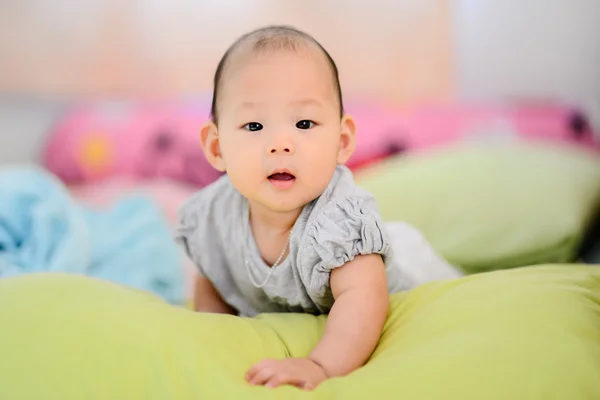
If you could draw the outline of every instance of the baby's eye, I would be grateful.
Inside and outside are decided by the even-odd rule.
[[[315,123],[313,121],[309,120],[302,120],[298,122],[297,121],[296,128],[301,129],[309,129],[313,127],[314,127]]]
[[[243,126],[243,128],[249,131],[258,131],[263,129],[263,128],[262,124],[255,122],[251,122]]]

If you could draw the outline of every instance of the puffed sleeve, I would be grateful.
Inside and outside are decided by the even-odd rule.
[[[332,270],[341,266],[352,260],[359,255],[380,254],[386,263],[391,259],[391,247],[375,201],[371,196],[357,196],[345,198],[340,201],[331,201],[307,224],[305,245],[300,254],[300,263],[309,294],[313,297],[330,296],[329,278]]]

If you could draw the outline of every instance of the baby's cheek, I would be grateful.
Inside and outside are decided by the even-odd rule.
[[[323,192],[329,184],[334,174],[337,165],[335,157],[330,154],[319,153],[321,154],[316,154],[308,161],[303,163],[304,170],[310,178],[311,184],[319,194]]]
[[[256,144],[243,138],[243,135],[238,135],[237,139],[234,134],[226,138],[225,137],[220,140],[219,145],[223,157],[227,163],[233,166],[242,163],[247,163],[251,161],[253,157],[256,158],[257,152]]]
[[[313,166],[313,168],[331,172],[332,175],[334,171],[337,164],[337,161],[336,163],[339,147],[336,143],[329,142],[322,142],[317,145],[311,146],[308,152],[310,155],[308,156]]]
[[[244,178],[251,181],[256,179],[260,173],[261,161],[250,149],[228,153],[224,158],[228,175]]]
[[[230,178],[234,186],[244,195],[248,195],[247,190],[251,190],[257,183],[265,178],[262,166],[262,161],[260,152],[250,146],[242,147],[235,146],[231,148],[226,148],[223,153],[223,157],[225,162],[226,172]]]

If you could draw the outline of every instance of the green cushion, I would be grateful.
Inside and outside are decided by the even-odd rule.
[[[384,220],[404,220],[420,229],[437,251],[453,264],[462,267],[466,274],[527,265],[575,261],[578,247],[600,201],[600,158],[586,150],[573,147],[522,143],[508,146],[504,145],[487,146],[461,145],[443,150],[412,155],[382,163],[357,175],[357,183],[376,195]]]
[[[454,281],[438,281],[392,297],[391,312],[378,348],[368,365],[346,377],[327,381],[310,394],[287,386],[273,391],[262,387],[249,387],[242,377],[251,364],[268,357],[305,356],[318,341],[323,331],[325,318],[306,315],[266,315],[253,319],[195,313],[168,305],[149,295],[90,278],[57,274],[38,274],[0,280],[0,399],[80,400],[85,399],[295,399],[454,399],[600,399],[600,269],[580,266],[545,266],[510,270],[474,275]]]

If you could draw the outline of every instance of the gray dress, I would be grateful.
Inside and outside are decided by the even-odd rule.
[[[392,267],[390,242],[379,214],[375,200],[371,195],[354,184],[352,173],[345,167],[339,166],[325,192],[318,198],[306,205],[294,225],[291,233],[289,255],[273,270],[263,260],[252,235],[249,220],[249,206],[247,201],[234,187],[226,175],[197,193],[180,210],[180,224],[176,237],[196,265],[200,274],[210,280],[225,301],[243,316],[253,316],[259,313],[276,312],[298,312],[316,314],[328,313],[334,301],[329,283],[331,271],[354,259],[356,255],[381,254],[386,265],[389,292],[400,291],[399,271]]]

